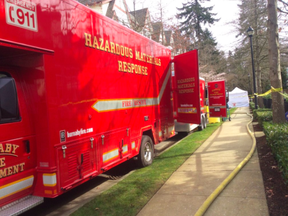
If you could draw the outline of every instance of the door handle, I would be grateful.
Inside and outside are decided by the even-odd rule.
[[[29,140],[24,140],[23,142],[25,147],[26,153],[28,153],[29,155],[30,151],[30,144]]]

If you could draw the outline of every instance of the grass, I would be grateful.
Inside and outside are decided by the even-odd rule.
[[[162,154],[154,159],[153,164],[147,167],[137,170],[108,190],[104,192],[71,215],[75,216],[87,216],[91,215],[108,216],[120,216],[118,215],[132,216],[136,215],[152,197],[168,179],[176,169],[177,170],[195,151],[222,123],[216,123],[214,124],[208,124],[205,130],[192,133],[179,143],[166,151]],[[237,109],[231,109],[230,112],[232,113]]]

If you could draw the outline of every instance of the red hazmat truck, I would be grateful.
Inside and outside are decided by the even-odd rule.
[[[140,166],[146,166],[152,163],[155,144],[175,135],[174,120],[181,122],[200,124],[201,120],[200,113],[198,59],[196,50],[174,58],[176,80],[177,86],[172,89],[171,74],[171,53],[169,49],[93,11],[73,0],[0,0],[0,165],[0,215],[18,214],[42,202],[44,197],[54,198],[129,159],[137,156]]]

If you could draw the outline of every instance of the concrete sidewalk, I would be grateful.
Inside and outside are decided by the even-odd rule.
[[[241,113],[249,112],[249,108],[238,108],[236,112],[232,116],[231,122],[226,122],[210,137],[197,150],[178,170],[174,172],[168,180],[140,212],[137,216],[156,216],[194,215],[208,197],[234,169],[248,154],[252,145],[252,140],[246,129],[246,125],[250,121],[250,117],[244,114],[236,114]],[[232,181],[216,199],[205,213],[208,216],[221,216],[225,215],[234,216],[258,216],[269,216],[261,172],[256,150],[251,159]]]

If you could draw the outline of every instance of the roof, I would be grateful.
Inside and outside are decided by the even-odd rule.
[[[77,1],[85,5],[93,5],[93,4],[101,2],[103,0],[79,0]]]
[[[108,8],[106,14],[106,16],[112,19],[113,17],[114,14],[115,16],[115,11],[113,9],[115,2],[115,0],[113,0],[109,3]]]
[[[139,25],[139,27],[143,28],[145,25],[146,18],[148,10],[148,8],[143,8],[145,9],[142,9],[134,11],[128,12],[133,16],[134,16],[136,21]]]
[[[82,3],[82,4],[90,6],[96,4],[103,2],[106,2],[106,0],[78,0],[78,2]]]
[[[236,87],[230,92],[229,91],[229,95],[230,93],[235,94],[234,93],[236,94],[239,93],[246,93],[248,92],[237,87]]]
[[[159,42],[161,30],[162,28],[162,23],[160,22],[155,22],[157,23],[152,23],[153,32],[152,39],[156,41],[157,42]]]

